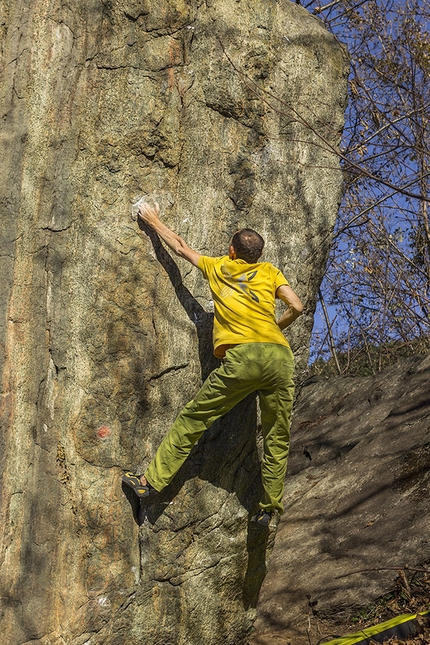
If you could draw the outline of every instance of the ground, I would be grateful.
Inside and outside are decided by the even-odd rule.
[[[430,610],[430,563],[423,564],[422,571],[399,571],[395,586],[391,592],[378,599],[375,603],[352,613],[344,612],[323,616],[310,610],[309,621],[310,630],[308,636],[308,645],[321,645],[333,639],[360,631],[362,629],[384,622],[402,614],[410,613],[414,614]],[[384,645],[430,645],[430,616],[419,618],[420,633],[413,637],[406,639],[392,638],[384,642]],[[251,640],[252,645],[297,645],[286,632],[274,632],[262,634],[254,634]],[[372,640],[371,645],[378,642]]]

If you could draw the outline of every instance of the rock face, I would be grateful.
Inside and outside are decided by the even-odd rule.
[[[240,644],[249,633],[273,535],[254,534],[247,523],[260,494],[255,399],[249,399],[208,432],[168,491],[154,500],[142,528],[119,482],[123,469],[145,467],[180,407],[191,398],[212,366],[210,293],[198,271],[174,261],[156,240],[131,220],[131,204],[143,194],[159,199],[164,219],[195,248],[210,255],[225,253],[231,234],[244,224],[259,230],[267,239],[265,258],[280,266],[305,303],[307,313],[289,334],[301,366],[305,363],[316,293],[322,275],[342,180],[335,154],[343,119],[347,62],[343,49],[306,11],[287,1],[115,0],[3,0],[0,11],[2,136],[1,193],[1,269],[0,364],[2,385],[0,585],[2,641],[14,645],[31,642],[38,645]]]
[[[330,640],[336,632],[336,620],[357,611],[393,589],[398,567],[417,567],[428,561],[430,528],[429,499],[430,471],[430,356],[418,355],[403,361],[372,377],[354,378],[312,379],[302,390],[298,399],[292,431],[292,444],[285,493],[285,511],[280,523],[267,577],[261,591],[257,632],[250,641],[254,645],[274,645],[278,642],[305,645],[310,642],[306,629],[311,624],[311,641]],[[316,633],[318,617],[325,618],[329,631]]]

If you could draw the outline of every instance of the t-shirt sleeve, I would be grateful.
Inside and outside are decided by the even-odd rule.
[[[203,276],[207,281],[209,278],[209,276],[216,262],[220,258],[216,258],[208,256],[201,255],[198,260],[198,265],[197,263],[198,268],[202,271]]]
[[[274,283],[274,289],[275,293],[280,286],[285,285],[289,286],[289,283],[280,270],[276,269],[275,268]]]

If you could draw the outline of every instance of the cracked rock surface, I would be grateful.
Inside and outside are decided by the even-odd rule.
[[[225,253],[231,235],[243,225],[258,229],[268,241],[264,257],[281,268],[305,304],[306,313],[288,333],[300,370],[305,366],[316,295],[324,268],[341,189],[341,176],[336,155],[345,108],[347,63],[344,50],[307,11],[285,0],[158,0],[3,0],[0,9],[0,86],[2,162],[0,166],[1,263],[0,302],[1,438],[0,634],[7,645],[160,645],[243,644],[250,630],[275,531],[257,532],[247,522],[260,497],[257,406],[252,396],[208,432],[168,490],[150,501],[142,527],[134,500],[125,495],[120,483],[123,470],[145,468],[177,412],[192,396],[215,363],[211,346],[212,311],[209,291],[199,272],[171,258],[156,239],[131,218],[131,206],[142,195],[159,200],[165,222],[199,251],[213,255]]]

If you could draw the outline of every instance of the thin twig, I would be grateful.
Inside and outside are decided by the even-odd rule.
[[[321,12],[330,8],[340,3],[342,1],[340,0],[333,0],[333,1],[326,5],[322,7],[316,7],[314,11],[314,13],[321,13]]]
[[[306,629],[308,641],[309,641],[309,645],[312,645],[311,637],[310,634],[311,630],[311,626],[310,613],[308,613],[308,625]]]
[[[329,337],[329,342],[331,353],[337,368],[339,375],[342,375],[342,370],[339,363],[338,359],[334,340],[332,331],[332,327],[330,321],[328,313],[323,296],[321,289],[319,289],[318,292],[319,297],[324,316],[327,329]]]

